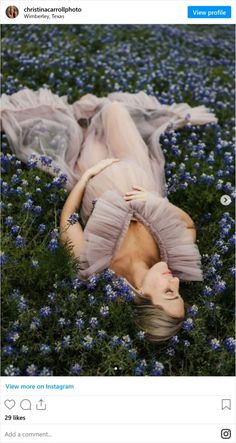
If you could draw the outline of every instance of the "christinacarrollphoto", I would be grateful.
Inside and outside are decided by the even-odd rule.
[[[1,98],[2,162],[2,245],[1,249],[3,336],[2,375],[234,375],[234,265],[233,256],[234,234],[233,201],[235,196],[233,154],[234,98],[232,94],[234,30],[232,26],[205,26],[200,29],[193,26],[115,25],[34,26],[3,26],[3,93]],[[9,42],[17,37],[17,43],[9,56]]]

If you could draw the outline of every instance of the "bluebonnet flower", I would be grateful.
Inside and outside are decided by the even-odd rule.
[[[46,229],[46,225],[44,224],[39,224],[38,228],[40,233],[43,233]]]
[[[16,331],[11,331],[7,333],[6,339],[7,341],[12,343],[16,342],[19,338],[20,336],[18,332]]]
[[[12,225],[13,223],[13,217],[11,216],[9,216],[5,218],[4,224],[7,225]]]
[[[214,253],[211,257],[211,263],[215,268],[219,269],[222,265],[223,263],[220,257],[220,255],[215,253],[215,255]]]
[[[175,354],[175,349],[173,348],[168,348],[166,352],[167,355],[171,357],[173,357]]]
[[[25,243],[25,239],[20,235],[17,235],[15,242],[16,247],[19,248],[24,247],[26,242]]]
[[[106,331],[102,330],[98,330],[97,332],[97,336],[101,341],[105,338],[107,334]]]
[[[70,375],[74,375],[75,376],[81,375],[82,370],[81,366],[77,363],[73,364],[75,365],[71,365],[70,370]]]
[[[8,256],[4,253],[6,252],[1,251],[0,254],[0,266],[4,266],[8,261]]]
[[[11,356],[14,352],[15,351],[14,347],[10,345],[7,345],[3,347],[3,354],[8,357],[9,356]]]
[[[219,350],[221,346],[220,343],[221,342],[217,339],[216,338],[209,340],[209,342],[208,343],[210,348],[214,351]]]
[[[211,287],[207,286],[206,285],[202,292],[204,296],[209,297],[211,297],[213,294],[213,289]]]
[[[183,343],[184,347],[189,348],[191,345],[189,341],[187,340],[183,340]]]
[[[40,206],[35,206],[33,207],[33,211],[36,215],[40,215],[42,212],[42,207]]]
[[[140,360],[142,361],[136,362],[138,363],[134,370],[134,375],[136,376],[140,376],[144,375],[144,373],[147,367],[147,363],[145,359]],[[155,364],[152,365],[155,367]],[[152,374],[155,375],[157,374]]]
[[[107,300],[113,301],[114,300],[117,298],[117,294],[112,287],[111,284],[107,284],[104,288],[104,291],[106,295]]]
[[[132,348],[128,350],[128,354],[129,356],[132,360],[136,360],[138,353],[137,349],[133,348]]]
[[[54,239],[58,238],[59,234],[59,232],[57,228],[54,228],[50,233],[50,237]]]
[[[227,247],[223,240],[217,240],[215,244],[217,248],[218,248],[221,253],[222,254],[226,254],[224,253],[228,252],[228,248],[229,250],[228,245]]]
[[[190,307],[188,307],[187,311],[189,316],[195,317],[198,313],[198,307],[197,305],[193,305]]]
[[[62,341],[61,344],[62,348],[65,349],[63,348],[68,348],[71,344],[71,336],[69,335],[65,336],[64,336]]]
[[[38,260],[36,260],[32,259],[31,262],[31,264],[32,268],[37,269],[39,268],[39,264]]]
[[[233,236],[229,238],[228,243],[230,246],[235,246],[236,240],[236,236],[234,233]]]
[[[224,339],[223,343],[225,348],[230,352],[235,352],[236,348],[236,342],[235,338],[231,337],[228,337]]]
[[[228,269],[228,271],[234,278],[236,274],[236,268],[234,267],[232,267]]]
[[[77,319],[75,323],[76,327],[80,332],[81,328],[82,330],[84,326],[84,320],[80,318],[78,319]]]
[[[36,365],[34,364],[29,365],[26,369],[26,375],[29,376],[36,376],[38,372],[38,369]]]
[[[22,345],[21,348],[21,350],[20,350],[23,355],[26,355],[29,351],[29,347],[25,345]]]
[[[178,344],[179,342],[180,344],[180,340],[178,336],[176,335],[177,336],[173,336],[170,340],[170,342],[174,345]]]
[[[23,209],[29,211],[33,209],[33,201],[30,199],[28,199],[23,205]]]
[[[53,376],[53,371],[46,367],[42,367],[44,368],[39,372],[39,376],[44,376],[48,377],[49,376]]]
[[[89,326],[92,328],[96,328],[98,326],[99,322],[97,318],[98,317],[91,317],[89,320]]]
[[[164,370],[164,366],[161,362],[157,361],[154,361],[152,364],[150,374],[152,376],[161,376],[163,374]]]
[[[91,306],[95,304],[96,304],[96,300],[95,296],[94,296],[90,294],[88,294],[88,301],[90,306],[91,304]]]
[[[187,320],[183,322],[183,328],[188,331],[191,331],[193,328],[193,322],[192,318],[188,318]]]
[[[132,345],[132,341],[129,335],[128,334],[124,336],[123,335],[120,341],[120,344],[124,347],[128,349],[130,349]]]
[[[67,182],[68,178],[66,174],[60,174],[59,176],[54,178],[52,181],[52,185],[54,185],[58,188],[64,187]]]
[[[40,344],[40,352],[42,355],[46,355],[50,353],[51,352],[51,348],[50,345],[46,344],[42,344],[41,346]]]
[[[87,289],[90,290],[95,289],[99,280],[99,276],[95,274],[91,275],[87,281]]]
[[[12,184],[16,184],[20,183],[21,180],[20,179],[15,173],[11,178],[11,182]]]
[[[20,228],[20,226],[19,225],[15,225],[11,227],[11,233],[13,233],[14,234],[19,232]]]
[[[17,367],[15,367],[11,364],[10,364],[5,368],[4,373],[7,376],[19,376],[20,374],[20,369]]]
[[[44,155],[41,155],[39,158],[40,161],[43,166],[51,167],[52,162],[52,158],[48,157]]]
[[[41,321],[38,317],[34,317],[30,325],[30,330],[37,330],[41,325]]]
[[[120,340],[118,336],[114,335],[116,336],[112,336],[110,339],[110,340],[109,344],[113,347],[117,347],[120,343]]]
[[[50,307],[49,306],[45,306],[41,308],[39,312],[41,317],[49,317],[51,315],[52,311]]]
[[[73,215],[72,213],[68,219],[69,224],[72,225],[77,223],[79,219],[79,215],[77,213],[73,213]]]
[[[105,269],[102,273],[102,275],[101,275],[103,279],[109,282],[111,282],[114,274],[113,275],[113,271],[111,271],[111,270],[107,268],[108,269]]]
[[[214,285],[214,287],[213,288],[216,293],[220,293],[224,292],[224,291],[226,288],[226,282],[222,280],[218,280]]]
[[[109,307],[107,306],[101,306],[100,310],[99,311],[102,317],[107,317],[109,314]]]
[[[29,169],[36,169],[38,165],[38,160],[35,155],[32,155],[27,162],[27,165]]]
[[[72,288],[74,289],[78,289],[82,287],[83,283],[81,279],[77,277],[76,279],[75,277],[72,281]]]
[[[52,252],[56,251],[58,249],[59,245],[57,239],[52,239],[48,244],[48,250]]]
[[[92,336],[88,335],[85,335],[87,336],[84,336],[82,340],[82,344],[86,349],[90,349],[93,348],[94,344],[94,340]]]

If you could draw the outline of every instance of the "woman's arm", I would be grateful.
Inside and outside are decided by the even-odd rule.
[[[80,253],[84,246],[84,239],[83,230],[80,224],[77,222],[71,225],[68,220],[72,214],[79,210],[87,183],[89,179],[96,175],[100,172],[105,168],[114,162],[120,161],[118,160],[120,159],[110,158],[101,161],[86,171],[70,193],[66,201],[62,210],[60,221],[60,239],[65,243],[68,239],[72,245],[72,252],[75,257],[79,257]]]
[[[83,195],[88,181],[91,177],[89,170],[86,171],[70,193],[66,201],[62,210],[60,221],[60,237],[62,242],[66,242],[68,239],[72,244],[72,251],[74,256],[78,257],[82,248],[83,248],[84,242],[83,230],[78,221],[74,224],[70,224],[68,220],[71,215],[77,211],[80,207]]]

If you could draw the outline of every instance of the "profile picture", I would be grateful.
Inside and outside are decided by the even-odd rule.
[[[19,15],[19,11],[17,7],[15,6],[10,6],[6,9],[6,13],[7,17],[12,19],[17,17]]]

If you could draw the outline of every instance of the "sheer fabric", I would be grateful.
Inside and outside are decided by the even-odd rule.
[[[86,247],[81,256],[82,268],[79,275],[83,278],[87,278],[93,273],[108,267],[129,226],[132,216],[146,225],[157,241],[163,260],[167,262],[173,273],[184,280],[201,280],[200,255],[197,246],[193,243],[185,226],[171,210],[166,197],[166,185],[164,173],[164,157],[160,144],[160,135],[169,127],[174,129],[182,127],[188,122],[198,125],[217,121],[215,117],[203,106],[192,108],[186,104],[161,105],[157,99],[142,92],[136,94],[124,93],[113,93],[101,98],[91,94],[86,95],[72,105],[68,105],[66,97],[59,97],[44,88],[36,91],[24,89],[11,96],[3,95],[1,99],[1,120],[2,128],[6,133],[13,152],[23,161],[27,161],[32,154],[37,156],[44,155],[51,156],[53,160],[52,167],[45,170],[54,176],[57,165],[68,177],[67,190],[71,190],[84,172],[99,161],[108,157],[117,157],[121,161],[110,165],[90,180],[87,185],[81,207],[81,216],[86,225],[84,233],[86,240]],[[134,184],[142,186],[149,192],[147,202],[139,201],[126,202],[120,197],[130,190]],[[90,126],[84,130],[78,123],[81,119],[90,119]],[[39,168],[46,169],[39,162]]]

